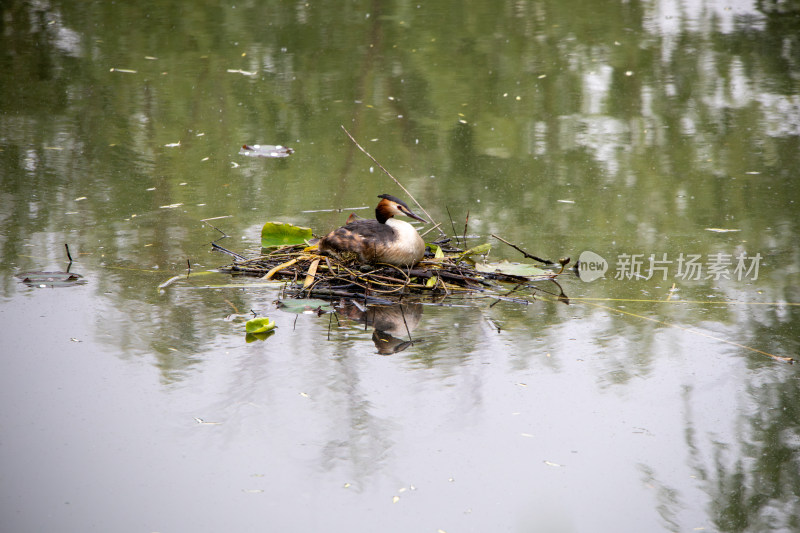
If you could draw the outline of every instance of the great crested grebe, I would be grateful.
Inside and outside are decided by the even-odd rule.
[[[381,199],[375,210],[375,220],[367,219],[354,220],[328,234],[319,241],[319,251],[335,254],[356,254],[362,263],[385,263],[398,266],[412,266],[423,258],[425,250],[425,243],[415,228],[410,223],[392,218],[396,215],[404,215],[422,222],[427,221],[412,212],[402,200],[387,194],[377,196]]]

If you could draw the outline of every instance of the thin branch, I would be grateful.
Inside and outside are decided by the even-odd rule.
[[[428,212],[424,208],[404,186],[384,167],[368,152],[360,145],[345,127],[342,124],[341,127],[346,134],[357,147],[366,155],[388,176],[401,188],[404,192],[420,209],[428,218],[428,221],[433,224],[437,224]],[[442,235],[446,235],[441,230]]]
[[[453,219],[448,206],[445,206],[449,217],[453,233],[453,235],[456,240],[456,244],[457,246],[461,246],[458,235],[455,228]]]
[[[228,238],[229,236],[222,230],[218,228],[209,222],[207,221],[212,220],[214,220],[226,218],[230,218],[231,216],[232,215],[228,215],[224,216],[214,217],[206,219],[201,219],[201,221],[217,231],[223,235],[223,238]]]
[[[420,234],[420,236],[424,238],[425,236],[426,235],[435,229],[439,229],[441,225],[441,223],[438,223],[434,226],[433,226],[427,230]]]
[[[524,250],[500,237],[492,233],[491,236],[497,239],[520,252],[526,257],[547,265],[554,265],[555,263],[549,260],[540,258],[535,256],[528,253]]]
[[[466,237],[468,225],[469,217],[469,210],[468,210],[466,215],[464,229],[463,239],[462,239],[464,243],[464,247],[467,248],[466,243]]]

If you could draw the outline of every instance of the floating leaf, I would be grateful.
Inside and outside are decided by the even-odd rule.
[[[273,330],[276,326],[275,322],[267,317],[256,317],[246,322],[246,332],[252,334],[265,333]]]
[[[294,150],[288,147],[277,145],[243,145],[238,154],[252,157],[275,158],[284,158],[294,153]]]
[[[287,245],[293,245],[302,244],[312,238],[312,232],[310,228],[301,227],[286,223],[276,222],[268,222],[263,225],[261,236],[261,244],[263,248]]]
[[[274,267],[266,274],[261,278],[268,280],[270,279],[278,272],[293,265],[298,262],[298,258],[294,258],[290,260]]]
[[[271,331],[256,333],[246,333],[245,339],[246,343],[251,343],[257,341],[263,341],[274,334],[276,332],[273,330],[269,330]]]
[[[460,255],[457,260],[460,261],[468,258],[473,255],[485,255],[489,253],[491,249],[491,244],[486,243],[467,250]]]
[[[492,273],[499,272],[506,275],[527,277],[544,276],[552,273],[530,264],[520,263],[513,263],[506,261],[483,264],[476,264],[475,269],[480,272]]]
[[[443,251],[439,245],[434,244],[430,244],[429,246],[434,253],[434,258],[437,259],[443,259],[445,256]]]
[[[314,282],[317,269],[320,262],[320,258],[316,258],[318,259],[313,260],[309,267],[303,286],[304,289],[308,288]]]
[[[333,312],[333,308],[331,302],[320,299],[285,299],[278,302],[278,308],[286,312],[299,314],[306,313],[324,313]]]

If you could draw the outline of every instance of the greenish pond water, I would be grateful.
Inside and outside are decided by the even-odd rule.
[[[800,6],[794,1],[462,2],[90,2],[5,0],[0,6],[0,409],[0,523],[1,531],[238,531],[575,531],[800,531],[800,383],[796,364],[800,323]],[[210,248],[211,240],[242,254],[258,254],[261,225],[272,220],[312,227],[319,235],[341,224],[351,211],[368,217],[382,192],[409,198],[346,138],[342,125],[414,195],[447,234],[466,232],[468,245],[492,243],[491,261],[524,259],[492,233],[542,258],[584,257],[584,271],[559,279],[570,305],[559,302],[552,283],[518,295],[528,304],[477,296],[405,309],[414,344],[391,356],[379,355],[371,330],[342,309],[337,318],[278,311],[281,288],[210,271],[230,261]],[[66,270],[66,243],[83,282],[55,288],[22,283],[19,273]],[[264,342],[245,343],[244,320],[251,310],[274,319],[279,329]],[[261,159],[238,155],[243,144],[281,144],[295,150],[287,159]]]

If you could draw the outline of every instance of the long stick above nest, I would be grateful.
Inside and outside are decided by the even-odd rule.
[[[425,209],[407,189],[379,162],[368,152],[360,145],[345,127],[342,124],[341,127],[346,134],[355,145],[367,156],[388,176],[401,188],[404,192],[420,209],[427,217],[429,222],[438,228],[439,226]],[[441,235],[446,237],[446,235],[440,228],[439,230]]]

